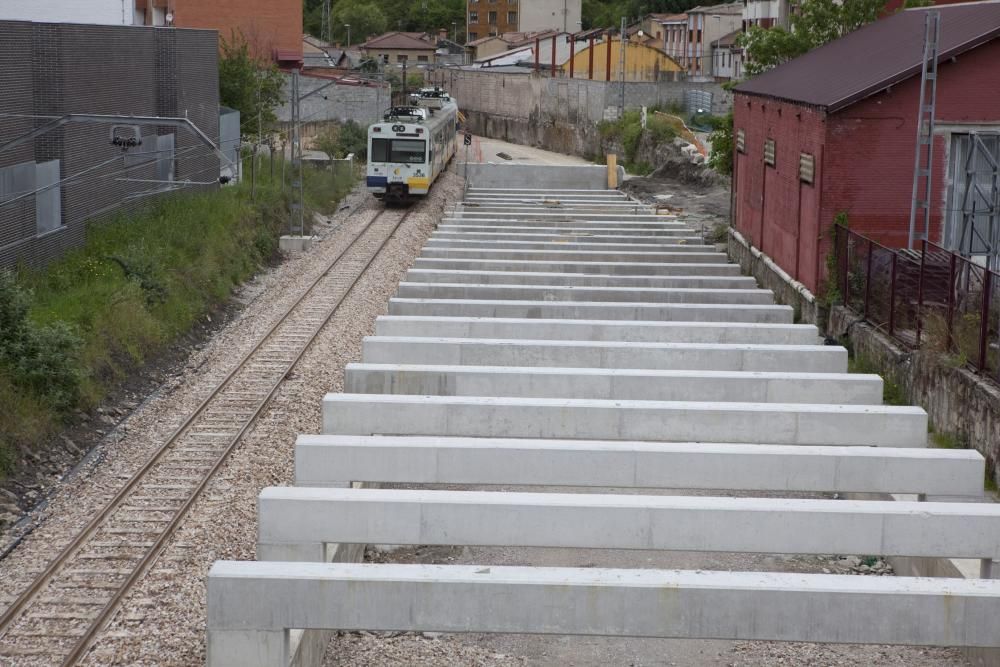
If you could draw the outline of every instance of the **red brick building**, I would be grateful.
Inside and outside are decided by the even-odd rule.
[[[218,31],[220,40],[228,40],[233,31],[242,32],[250,45],[258,54],[286,61],[300,61],[302,57],[303,14],[301,0],[135,0],[134,24],[145,25],[213,29]]]
[[[751,243],[814,293],[821,287],[834,217],[845,212],[852,229],[893,247],[907,246],[912,192],[924,27],[926,9],[913,9],[887,17],[735,87],[734,100],[734,227]],[[930,240],[955,247],[961,202],[955,198],[964,175],[960,158],[972,132],[1000,132],[1000,2],[979,2],[939,7],[941,18]]]

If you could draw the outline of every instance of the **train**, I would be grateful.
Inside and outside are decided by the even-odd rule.
[[[416,200],[427,195],[431,186],[444,170],[455,153],[459,113],[457,102],[444,90],[436,87],[421,89],[409,96],[410,106],[391,107],[384,113],[382,121],[368,127],[368,160],[366,178],[367,189],[377,198],[390,203],[402,203]]]

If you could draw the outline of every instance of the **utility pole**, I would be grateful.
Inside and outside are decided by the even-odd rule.
[[[321,30],[322,38],[328,43],[330,43],[332,30],[331,19],[331,0],[323,0],[321,23],[322,21]]]
[[[303,184],[302,150],[300,132],[301,105],[300,91],[299,70],[295,68],[292,72],[291,110],[291,207],[290,230],[293,234],[297,227],[300,236],[304,236],[304,222],[303,203],[304,199]]]
[[[349,24],[344,24],[345,29],[346,27],[347,35],[347,42],[346,49],[350,49],[351,45],[351,25]]]
[[[620,46],[620,56],[619,60],[620,76],[620,118],[624,118],[626,94],[625,79],[626,53],[626,17],[621,17]]]

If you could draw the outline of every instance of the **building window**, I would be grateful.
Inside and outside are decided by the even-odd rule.
[[[474,41],[478,39],[478,34],[473,31],[469,31],[467,35],[467,41]]]
[[[516,25],[517,21],[517,11],[508,11],[507,16],[507,20],[508,24]]]
[[[396,61],[399,63],[403,63],[407,62],[408,58],[408,56],[403,54],[398,54],[396,57]]]
[[[738,129],[736,135],[736,148],[739,153],[745,154],[745,131],[742,129]]]
[[[418,62],[428,62],[428,56],[423,55],[419,55],[421,56],[418,56]]]
[[[799,180],[808,184],[814,184],[814,157],[812,154],[800,153],[799,160]]]
[[[775,140],[771,139],[766,139],[764,147],[764,164],[774,167],[776,163],[776,149]]]
[[[497,25],[498,12],[494,11],[490,11],[488,14],[488,23],[491,25]]]
[[[478,13],[477,11],[470,11],[469,14],[469,22],[473,24],[477,23],[479,22]]]

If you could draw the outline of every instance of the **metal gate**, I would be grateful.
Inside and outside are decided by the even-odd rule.
[[[711,91],[700,90],[689,90],[685,92],[685,106],[689,114],[694,115],[705,113],[712,113],[713,94]]]
[[[1000,133],[983,133],[952,134],[950,169],[952,175],[945,238],[947,246],[964,256],[981,258],[991,268],[997,268],[1000,251]]]

